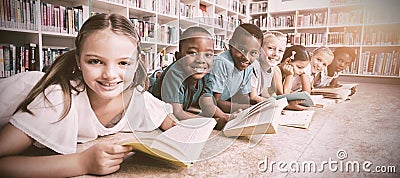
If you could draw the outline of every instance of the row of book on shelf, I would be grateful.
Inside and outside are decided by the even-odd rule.
[[[37,3],[39,3],[35,0],[3,0],[5,1],[0,1],[0,26],[2,27],[20,29],[34,30],[38,30],[38,25],[37,27],[38,22],[37,13]]]
[[[286,34],[285,34],[287,38],[287,45],[296,45],[311,46],[322,45],[326,45],[326,33],[288,33]],[[337,32],[330,32],[328,35],[328,40],[327,44],[332,45],[360,45],[360,37],[361,35],[357,33]]]
[[[88,6],[69,7],[42,2],[40,4],[39,9],[37,9],[37,0],[8,0],[6,1],[0,1],[0,26],[8,28],[22,29],[33,30],[38,30],[38,25],[37,10],[40,10],[41,26],[42,31],[46,31],[53,32],[69,34],[76,34],[83,23],[89,16],[89,10]]]
[[[237,12],[241,14],[246,14],[246,3],[242,0],[215,0],[215,3],[220,6],[225,7],[227,7],[227,9],[232,11]]]
[[[56,5],[48,3],[40,2],[41,18],[41,27],[42,31],[46,31],[53,32],[68,34],[77,34],[80,28],[83,24],[85,20],[89,18],[89,7],[87,6],[72,7],[68,7],[60,5]]]
[[[267,13],[268,9],[268,1],[263,1],[259,2],[250,2],[249,7],[249,12],[252,13],[265,13],[263,12]]]
[[[155,11],[155,5],[154,7],[155,0],[106,0],[106,1],[119,4],[124,5],[131,7],[139,8],[148,10],[153,11]],[[162,2],[164,2],[161,0],[157,0]]]
[[[0,44],[0,77],[9,77],[18,73],[29,71],[39,70],[39,61],[38,48],[37,44],[31,43],[30,44],[19,46],[12,44]]]
[[[284,126],[305,129],[309,128],[315,112],[322,108],[342,102],[348,99],[352,88],[359,84],[343,84],[338,88],[320,88],[312,90],[311,95],[306,92],[297,92],[275,97],[271,97],[248,108],[238,113],[235,118],[227,122],[220,135],[233,138],[241,136],[253,137],[253,135],[268,134],[274,134],[278,133],[279,127]],[[178,166],[184,167],[188,167],[195,163],[200,157],[203,149],[216,149],[205,147],[206,144],[214,144],[211,142],[219,140],[208,139],[216,123],[215,118],[209,118],[199,117],[176,122],[176,126],[164,132],[156,131],[143,133],[143,132],[136,133],[136,140],[125,140],[122,145],[128,145],[132,147],[135,152],[141,152],[149,156],[154,157],[161,161]],[[307,110],[301,111],[283,110],[288,105],[288,101],[299,100],[305,100],[304,105],[311,107]]]
[[[164,24],[160,25],[160,24],[156,22],[155,16],[146,16],[139,20],[139,18],[130,18],[130,20],[134,25],[138,31],[139,34],[143,41],[151,42],[155,42],[156,40],[159,42],[169,44],[173,43],[177,43],[177,39],[178,33],[176,27],[170,25]],[[156,37],[156,32],[157,34],[157,40]]]
[[[351,74],[370,75],[393,76],[400,76],[400,51],[396,50],[391,51],[393,52],[379,52],[373,53],[370,51],[366,51],[362,53],[361,52],[361,57],[351,64],[345,71],[345,73]]]
[[[59,47],[50,47],[42,48],[42,57],[39,57],[38,44],[30,43],[25,45],[4,44],[0,44],[0,77],[2,78],[11,76],[22,72],[31,71],[41,71],[46,72],[53,63],[56,58],[66,52],[70,50],[69,48]],[[175,57],[173,53],[168,53],[166,49],[162,49],[159,53],[154,52],[152,48],[148,49],[143,49],[141,52],[140,58],[144,63],[148,72],[160,68],[164,68],[171,64],[171,63],[175,61]],[[39,64],[42,62],[42,65]]]

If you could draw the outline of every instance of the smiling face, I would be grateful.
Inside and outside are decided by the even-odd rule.
[[[323,52],[319,52],[311,57],[311,67],[312,73],[318,73],[322,71],[332,62],[333,58],[333,56],[328,54],[328,53]]]
[[[81,69],[83,78],[88,88],[88,93],[89,97],[96,97],[104,99],[112,99],[119,95],[132,83],[137,66],[137,57],[138,53],[136,44],[132,42],[129,38],[123,35],[119,35],[108,29],[99,31],[88,36],[85,43],[83,45],[81,54],[78,60],[78,65]]]
[[[245,69],[250,65],[258,58],[259,58],[260,52],[260,45],[261,41],[253,37],[245,37],[239,42],[234,42],[234,43],[230,45],[230,53],[234,62],[234,66],[240,71]]]
[[[261,65],[267,65],[271,67],[278,65],[281,61],[286,47],[286,41],[279,40],[278,38],[274,37],[271,37],[264,39],[265,40],[262,48],[260,60],[259,60]]]
[[[180,65],[184,70],[187,77],[191,76],[193,79],[198,80],[204,77],[211,69],[213,62],[214,51],[213,48],[213,40],[206,34],[198,33],[192,35],[197,37],[187,39],[181,42],[181,48],[180,55],[179,59]]]
[[[351,56],[347,53],[337,53],[339,54],[335,54],[334,59],[330,65],[333,70],[334,68],[334,71],[338,72],[342,71],[351,64],[352,60]]]
[[[290,65],[292,65],[294,72],[295,75],[300,75],[304,72],[304,68],[308,67],[306,66],[309,65],[310,61],[298,60],[295,61],[289,62]]]

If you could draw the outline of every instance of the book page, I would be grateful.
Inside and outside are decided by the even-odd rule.
[[[194,118],[186,120],[180,122],[175,126],[161,134],[153,141],[150,147],[155,148],[169,154],[173,156],[177,159],[183,162],[188,163],[195,161],[198,159],[203,148],[205,143],[217,122],[212,118]]]
[[[286,107],[288,104],[286,98],[282,98],[284,99],[278,100],[274,103],[273,107],[268,107],[268,109],[261,110],[261,111],[254,114],[250,117],[247,117],[244,121],[230,127],[225,127],[223,131],[225,136],[238,136],[249,135],[272,133],[270,134],[276,133],[279,121],[279,116],[285,106]]]
[[[349,83],[347,84],[339,84],[342,86],[339,88],[345,89],[352,90],[350,89],[358,85],[357,83]]]
[[[311,110],[297,111],[286,110],[284,115],[281,115],[280,117],[280,121],[279,125],[295,127],[302,128],[308,128],[310,123],[312,119],[312,117],[315,112],[316,111]]]
[[[256,115],[259,111],[271,109],[275,107],[276,100],[274,98],[270,98],[266,100],[250,107],[238,113],[235,119],[231,120],[225,125],[224,129],[231,128],[239,125],[243,125],[245,121],[248,117]],[[258,118],[257,116],[256,118]]]

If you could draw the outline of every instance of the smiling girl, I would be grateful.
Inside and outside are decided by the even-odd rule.
[[[0,81],[1,91],[0,118],[4,126],[0,124],[0,175],[10,177],[67,177],[88,174],[94,174],[103,175],[112,173],[118,170],[125,155],[133,149],[112,143],[99,143],[80,153],[76,153],[77,144],[93,140],[100,136],[109,135],[121,131],[150,131],[160,127],[165,130],[173,126],[171,106],[155,98],[150,93],[145,92],[146,80],[146,73],[142,64],[138,59],[140,39],[135,28],[125,17],[115,14],[100,14],[91,17],[84,23],[75,40],[76,49],[68,52],[56,59],[47,73],[29,72],[14,76]],[[54,151],[50,156],[26,156],[26,150],[38,147]],[[13,101],[18,104],[9,104]]]

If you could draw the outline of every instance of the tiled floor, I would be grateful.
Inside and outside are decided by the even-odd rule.
[[[357,93],[348,101],[317,110],[308,129],[289,128],[280,126],[278,134],[259,137],[251,139],[247,138],[233,139],[220,136],[215,137],[214,145],[209,145],[204,149],[202,157],[213,156],[201,161],[186,169],[172,167],[139,155],[135,155],[124,161],[120,170],[109,176],[114,177],[204,177],[327,177],[399,177],[400,165],[400,85],[392,85],[361,83],[357,88]],[[363,170],[363,163],[365,168],[375,171],[376,166],[386,166],[381,169],[388,171],[395,166],[397,173],[369,173]],[[128,136],[124,134],[102,138],[86,145],[80,146],[81,149],[88,145],[101,141],[113,140]],[[303,163],[308,169],[314,162],[318,171],[294,172],[298,163],[300,171]],[[262,172],[264,165],[259,166],[259,162],[268,159],[268,170]],[[354,172],[352,164],[356,165],[359,162],[360,172]],[[255,139],[262,139],[259,143],[252,147]],[[348,173],[346,167],[351,168]]]

